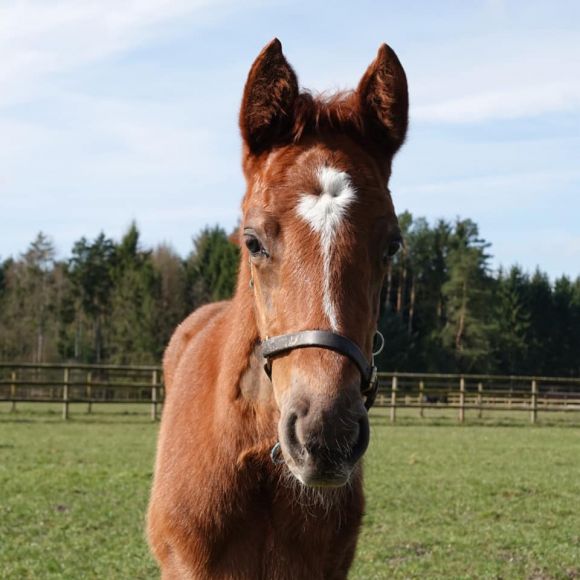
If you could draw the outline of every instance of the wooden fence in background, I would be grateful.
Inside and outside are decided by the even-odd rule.
[[[93,404],[129,403],[150,404],[152,420],[158,419],[163,397],[162,369],[156,366],[87,365],[83,364],[24,364],[0,363],[0,402],[10,402],[12,411],[17,410],[17,404],[23,402],[62,403],[62,419],[69,419],[70,404],[75,403],[85,403],[87,412],[91,414]]]
[[[464,422],[466,410],[474,410],[479,418],[486,410],[529,412],[530,421],[535,424],[539,412],[580,412],[580,378],[439,374],[405,373],[380,373],[380,385],[376,406],[389,408],[391,421],[396,422],[398,409],[407,408],[415,409],[421,418],[428,409],[454,409],[459,422]],[[130,366],[108,365],[0,363],[0,402],[9,402],[11,411],[16,411],[18,402],[61,403],[63,419],[68,419],[71,403],[85,403],[87,413],[91,413],[93,404],[122,403],[137,403],[149,405],[152,420],[158,419],[163,399],[162,370],[157,366]]]
[[[456,410],[458,422],[464,422],[466,410],[476,411],[477,417],[481,418],[485,410],[528,412],[531,423],[537,422],[539,412],[578,412],[580,417],[580,378],[547,377],[537,376],[432,374],[418,373],[380,373],[381,385],[377,398],[377,406],[390,407],[390,420],[396,422],[397,409],[404,408],[416,409],[420,417],[424,416],[425,410],[435,408]]]

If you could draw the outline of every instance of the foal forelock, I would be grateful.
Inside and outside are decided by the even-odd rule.
[[[348,174],[328,166],[322,166],[317,169],[316,174],[320,188],[320,195],[305,193],[301,195],[297,208],[298,215],[307,222],[312,230],[319,236],[322,259],[323,294],[322,299],[324,312],[328,320],[331,330],[338,331],[339,323],[335,301],[333,295],[331,267],[336,239],[350,207],[356,196],[356,191]]]

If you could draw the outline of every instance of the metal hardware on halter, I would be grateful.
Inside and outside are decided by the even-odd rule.
[[[268,338],[262,342],[262,354],[266,360],[264,370],[271,380],[272,358],[278,355],[300,348],[310,348],[314,347],[328,349],[348,357],[359,369],[361,376],[361,394],[366,397],[365,407],[368,411],[374,402],[378,388],[378,379],[377,370],[374,364],[374,352],[372,361],[370,365],[357,344],[345,337],[329,331],[319,330],[307,330],[305,331]],[[379,333],[383,343],[377,353],[381,351],[384,346],[384,337]]]
[[[374,357],[379,355],[383,350],[385,345],[385,339],[383,335],[380,331],[376,330],[374,337],[374,338],[378,337],[381,341],[380,347],[375,351],[372,354],[373,360],[374,362]]]
[[[279,464],[285,463],[285,461],[282,454],[281,448],[281,444],[279,442],[275,442],[277,443],[272,447],[270,454],[271,459],[273,463],[278,465]]]

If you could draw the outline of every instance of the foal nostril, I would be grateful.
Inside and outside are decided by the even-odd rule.
[[[293,455],[298,453],[300,449],[301,445],[298,439],[296,428],[298,417],[296,413],[291,413],[286,421],[285,436],[286,441],[285,442],[289,450]]]
[[[353,447],[349,459],[350,462],[355,463],[360,459],[365,452],[368,446],[370,437],[370,431],[368,418],[366,415],[360,419],[358,423],[358,436],[356,442]]]
[[[355,424],[355,426],[350,434],[349,441],[349,448],[355,448],[360,438],[361,430],[360,421]]]
[[[294,404],[283,421],[280,433],[280,440],[285,457],[296,467],[302,470],[314,469],[320,472],[336,470],[338,466],[353,466],[362,456],[368,447],[369,439],[369,427],[367,415],[362,405],[360,409],[339,405],[328,408],[312,408],[310,401],[302,400]]]

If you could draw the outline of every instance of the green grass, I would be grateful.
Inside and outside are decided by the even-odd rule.
[[[100,415],[63,423],[58,415],[44,415],[39,412],[27,413],[19,411],[14,418],[3,412],[0,416],[0,578],[70,578],[135,579],[156,577],[156,568],[149,556],[144,537],[144,514],[151,478],[156,429],[146,415]]]
[[[444,412],[420,422],[411,412],[401,412],[399,424],[392,426],[385,411],[373,411],[372,443],[365,463],[367,498],[367,513],[351,578],[580,578],[580,431],[571,417],[541,417],[541,425],[530,427],[525,414],[489,416],[458,426],[452,416]],[[0,405],[0,578],[157,578],[157,572],[144,540],[143,525],[151,475],[157,426],[149,421],[147,406],[95,406],[94,415],[84,415],[85,406],[72,406],[72,421],[61,422],[59,406],[19,405],[17,414],[8,413],[8,405]]]

